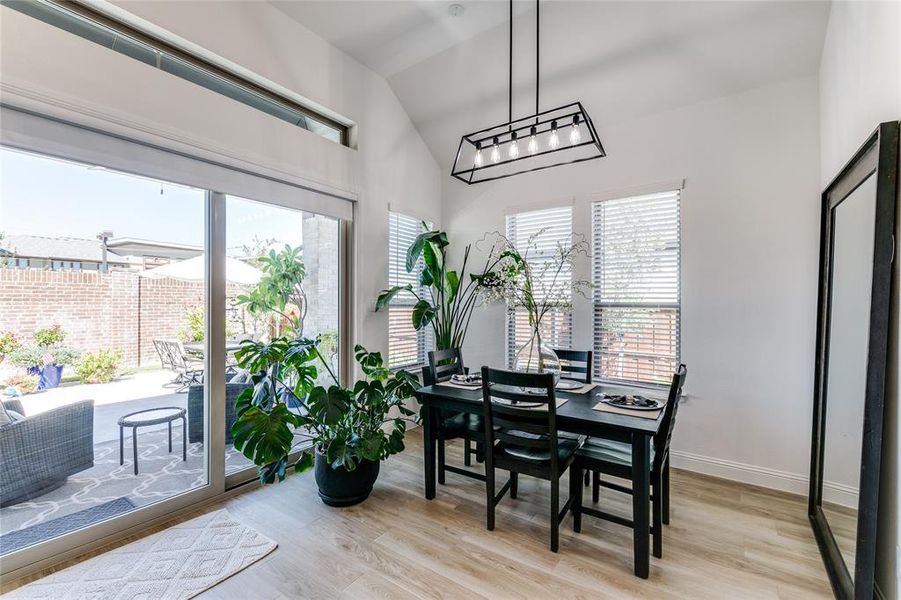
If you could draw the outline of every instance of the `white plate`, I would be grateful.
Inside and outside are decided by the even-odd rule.
[[[575,390],[581,388],[584,384],[580,382],[576,381],[568,380],[561,380],[556,384],[556,389],[561,390]]]

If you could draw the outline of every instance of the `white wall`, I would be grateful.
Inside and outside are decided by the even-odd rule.
[[[901,119],[901,4],[894,2],[834,2],[831,9],[820,69],[820,91],[821,183],[826,185],[880,122]],[[877,583],[885,598],[898,598],[901,587],[901,525],[898,516],[901,511],[901,497],[898,486],[901,475],[899,436],[901,425],[899,374],[901,370],[901,323],[898,306],[901,290],[901,270],[897,259],[895,263],[888,383],[886,394],[886,414],[880,498],[879,530],[877,557]],[[895,238],[901,239],[900,227]]]
[[[806,494],[811,415],[818,251],[818,126],[816,77],[807,77],[756,89],[613,125],[593,115],[608,154],[607,158],[473,186],[444,179],[444,222],[454,245],[476,240],[486,231],[504,228],[504,209],[575,200],[574,231],[589,234],[591,197],[640,193],[649,184],[686,179],[682,202],[682,360],[688,365],[687,398],[674,439],[675,465]],[[473,365],[503,363],[504,320],[501,308],[476,309],[466,344],[467,361]],[[584,300],[574,308],[574,345],[587,348],[591,342],[591,309]]]
[[[356,199],[355,339],[372,349],[387,350],[387,317],[371,311],[376,294],[387,282],[387,211],[389,202],[396,209],[440,223],[440,185],[437,165],[386,81],[268,4],[260,2],[122,2],[123,9],[332,110],[356,122],[358,150],[346,148],[182,80],[6,8],[0,8],[0,89],[3,101],[143,139],[246,168],[306,182]]]

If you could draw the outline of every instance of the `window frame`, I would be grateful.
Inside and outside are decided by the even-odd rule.
[[[54,27],[197,85],[343,146],[350,146],[350,126],[318,110],[300,103],[288,96],[195,53],[187,51],[158,34],[125,22],[120,15],[109,14],[98,7],[57,0],[32,0],[28,2],[5,2],[4,6]],[[335,132],[336,140],[326,132]]]
[[[204,371],[208,380],[204,395],[204,414],[208,419],[204,434],[207,476],[206,484],[180,493],[171,497],[4,555],[0,564],[0,576],[7,580],[23,577],[172,518],[174,514],[186,513],[201,503],[224,497],[233,488],[257,479],[252,469],[225,475],[225,428],[208,425],[225,421],[226,225],[225,194],[241,195],[267,204],[321,214],[338,219],[340,224],[339,256],[339,343],[341,378],[344,385],[351,381],[352,343],[354,313],[352,291],[353,271],[354,203],[352,199],[329,195],[252,171],[211,162],[185,153],[33,112],[4,105],[0,107],[0,146],[49,158],[99,167],[131,175],[191,186],[205,191],[204,206],[205,287],[204,294],[206,342]],[[52,266],[46,260],[44,268]]]
[[[423,222],[431,230],[434,225],[430,221],[416,218],[402,212],[389,210],[388,217],[388,286],[402,285],[400,278],[392,281],[392,270],[396,273],[406,272],[405,266],[407,250],[400,247],[402,240],[393,236],[398,236],[403,221],[408,232],[411,227],[420,234]],[[393,364],[391,355],[392,323],[392,307],[396,308],[411,309],[416,303],[415,299],[399,299],[400,293],[389,301],[387,309],[388,319],[388,339],[387,364],[390,370],[416,370],[428,364],[428,352],[434,348],[434,336],[430,325],[416,331],[416,361],[399,364]],[[417,293],[421,296],[429,294],[428,288],[419,284],[424,264],[421,256],[413,272],[409,273],[416,283]]]
[[[526,215],[541,213],[550,216],[554,213],[569,211],[569,238],[571,242],[574,235],[573,225],[574,207],[570,204],[538,208],[532,208],[509,213],[505,217],[505,234],[510,243],[516,247],[516,238],[517,218]],[[505,338],[505,361],[508,369],[513,369],[516,355],[520,348],[516,343],[517,317],[523,308],[508,305],[506,309]],[[575,311],[574,307],[567,312],[561,314],[566,323],[563,332],[555,330],[546,334],[543,340],[546,344],[556,348],[571,348],[573,336],[573,316]],[[571,278],[575,277],[576,273],[570,273]],[[557,308],[554,313],[562,313]],[[551,343],[551,339],[559,341]]]
[[[598,342],[600,323],[600,311],[604,308],[622,308],[655,309],[659,311],[675,311],[674,358],[673,372],[681,362],[682,330],[682,193],[681,186],[652,192],[611,197],[592,201],[590,205],[591,221],[590,219],[592,245],[591,260],[591,279],[593,288],[591,301],[592,325],[592,347],[594,355],[593,380],[597,382],[612,385],[657,390],[666,389],[669,385],[669,381],[654,382],[641,380],[612,378],[601,372],[603,352]],[[676,261],[676,302],[617,301],[613,302],[599,300],[602,292],[598,281],[599,269],[598,247],[600,239],[598,208],[608,202],[645,200],[664,195],[675,195]]]

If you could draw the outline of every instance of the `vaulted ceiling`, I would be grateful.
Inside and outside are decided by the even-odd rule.
[[[603,139],[605,124],[623,122],[646,115],[772,83],[817,73],[828,15],[828,1],[618,2],[550,0],[541,3],[541,107],[548,108],[580,99],[591,114]],[[386,77],[443,170],[450,168],[460,135],[507,120],[509,3],[501,1],[457,0],[464,8],[462,15],[451,16],[448,2],[380,0],[330,2],[326,1],[280,0],[273,2],[283,12]],[[514,1],[514,118],[535,110],[535,2]]]

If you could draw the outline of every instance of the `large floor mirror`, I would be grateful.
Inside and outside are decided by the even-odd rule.
[[[880,125],[825,191],[822,198],[820,280],[809,515],[836,597],[866,599],[873,597],[885,382],[898,172],[899,123],[891,122]]]

